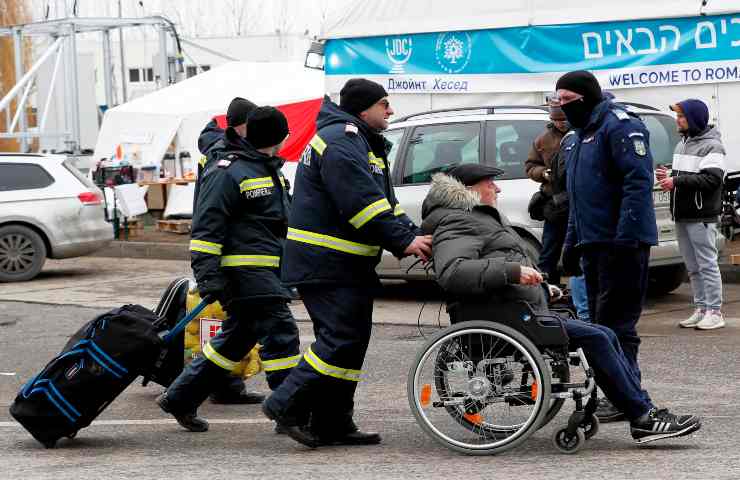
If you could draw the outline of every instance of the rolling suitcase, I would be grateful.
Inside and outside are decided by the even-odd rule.
[[[187,312],[186,306],[189,295],[189,291],[194,282],[187,277],[181,277],[171,282],[165,290],[154,312],[167,329],[173,328],[181,318],[185,316]],[[185,328],[172,339],[165,356],[157,361],[152,369],[144,379],[144,385],[151,381],[167,388],[182,371],[184,367],[184,344]]]
[[[167,357],[168,348],[191,320],[210,304],[210,299],[205,299],[171,329],[166,328],[166,320],[156,316],[154,312],[138,305],[126,305],[101,315],[86,324],[72,336],[60,354],[50,361],[43,370],[24,385],[10,407],[10,414],[37,440],[48,448],[52,448],[61,437],[73,438],[79,430],[86,427],[131,383],[140,375],[147,378],[162,360]]]

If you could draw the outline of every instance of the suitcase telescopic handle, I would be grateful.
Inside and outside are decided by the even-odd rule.
[[[215,301],[214,299],[207,295],[199,304],[176,324],[171,330],[163,332],[160,334],[164,343],[168,343],[181,332],[182,332],[189,323],[194,319],[209,305]]]

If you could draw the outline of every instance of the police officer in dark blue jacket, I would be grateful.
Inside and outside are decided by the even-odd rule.
[[[263,403],[263,412],[284,427],[292,438],[310,447],[322,445],[367,445],[381,442],[378,434],[359,431],[353,420],[354,392],[363,375],[362,367],[371,334],[373,298],[379,284],[375,269],[385,248],[398,257],[415,254],[425,260],[431,254],[431,236],[424,236],[398,205],[390,181],[387,159],[389,145],[380,132],[387,128],[389,116],[393,114],[384,87],[365,79],[351,79],[341,90],[339,107],[326,98],[318,116],[318,130],[303,155],[297,169],[291,215],[282,271],[283,280],[297,287],[314,325],[316,340],[304,354],[303,359],[281,386]]]
[[[247,141],[232,128],[227,128],[224,138],[224,150],[204,172],[198,206],[195,212],[191,244],[191,263],[201,296],[218,300],[224,307],[228,315],[219,334],[204,346],[202,356],[192,362],[156,401],[164,411],[173,415],[182,426],[191,431],[200,432],[208,430],[208,423],[196,415],[197,408],[209,394],[229,381],[229,374],[257,341],[267,335],[273,344],[269,355],[261,352],[268,383],[272,389],[276,388],[298,362],[299,339],[295,321],[287,305],[290,295],[282,285],[279,274],[284,240],[287,232],[289,203],[285,179],[280,170],[283,160],[276,156],[288,135],[287,121],[282,113],[271,107],[260,107],[251,114]]]
[[[591,321],[610,327],[616,333],[626,357],[639,378],[640,372],[637,359],[640,340],[636,329],[647,290],[650,247],[657,244],[657,229],[653,198],[654,177],[648,130],[638,117],[612,101],[612,95],[603,94],[596,78],[588,71],[574,71],[561,76],[556,86],[563,111],[576,133],[564,138],[561,151],[567,155],[567,188],[570,204],[570,215],[563,256],[564,269],[570,273],[579,273],[579,261],[582,256]],[[625,417],[603,398],[596,413],[602,421],[612,421]]]

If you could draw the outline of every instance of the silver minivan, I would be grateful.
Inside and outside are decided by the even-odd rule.
[[[506,173],[497,179],[503,192],[499,196],[499,207],[525,241],[525,246],[534,258],[538,257],[541,246],[543,223],[531,219],[526,208],[532,195],[540,185],[526,177],[524,164],[534,140],[545,128],[549,120],[547,108],[536,106],[495,106],[491,107],[469,107],[426,112],[408,116],[393,122],[384,134],[393,145],[389,158],[396,195],[402,207],[418,225],[421,219],[421,205],[428,191],[431,174],[461,163],[479,163],[496,166]],[[678,247],[674,225],[669,213],[669,194],[655,186],[654,199],[659,237],[659,245],[651,249],[650,270],[650,290],[656,294],[672,292],[685,280],[686,272]],[[629,109],[640,116],[650,132],[650,147],[655,164],[670,164],[675,146],[679,140],[674,119],[670,114],[642,105],[626,104]],[[398,278],[412,281],[430,279],[420,264],[411,268],[414,258],[399,260],[386,252],[378,268],[381,278]]]

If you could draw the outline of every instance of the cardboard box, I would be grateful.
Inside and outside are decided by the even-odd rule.
[[[149,210],[161,210],[165,209],[166,205],[167,191],[166,192],[167,184],[162,184],[156,183],[154,184],[150,184],[148,190],[146,197],[146,203]]]

